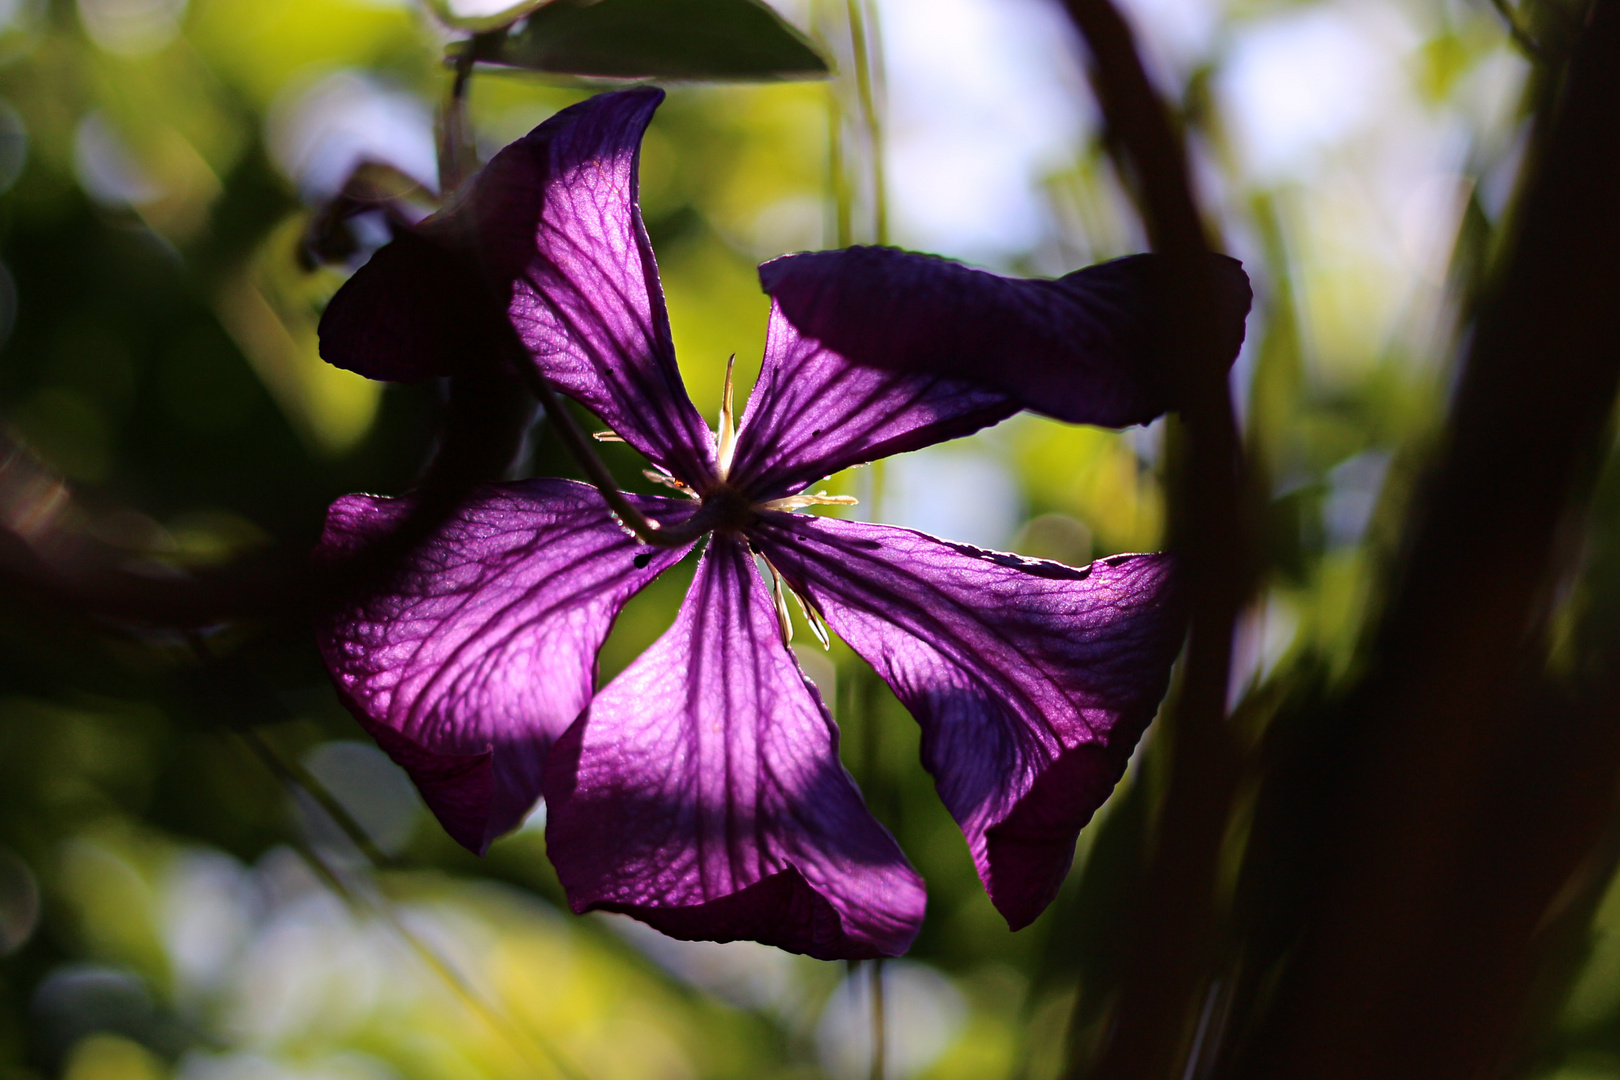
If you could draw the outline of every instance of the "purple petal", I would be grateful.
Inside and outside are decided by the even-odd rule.
[[[547,849],[576,912],[601,909],[627,913],[674,937],[696,940],[751,939],[825,959],[900,955],[920,927],[925,905],[924,886],[886,830],[872,817],[837,754],[837,731],[814,689],[781,642],[772,603],[740,538],[717,533],[711,541],[673,628],[597,696],[558,744],[546,767]]]
[[[581,402],[649,458],[699,488],[713,473],[713,436],[691,403],[678,372],[657,268],[636,199],[640,140],[664,92],[642,88],[597,96],[566,109],[500,152],[446,209],[419,225],[415,243],[396,241],[380,250],[335,296],[321,325],[322,355],[335,364],[375,377],[408,379],[449,371],[470,352],[490,349],[491,332],[479,322],[504,308],[542,373],[559,389]]]
[[[1182,621],[1170,591],[1170,561],[1165,555],[1116,555],[1081,569],[946,542],[911,530],[830,519],[769,513],[750,532],[764,554],[852,648],[875,667],[923,727],[922,763],[934,775],[940,796],[966,835],[972,857],[992,900],[1014,930],[1028,924],[1051,902],[1069,868],[1078,832],[1112,791],[1165,690],[1181,637]]]
[[[408,772],[448,833],[476,853],[522,821],[539,796],[541,766],[552,742],[576,718],[593,691],[596,653],[627,599],[686,553],[643,546],[616,524],[595,488],[560,479],[479,488],[458,512],[400,562],[387,588],[348,604],[325,618],[317,628],[319,644],[343,701],[387,753]],[[386,535],[411,513],[411,500],[352,495],[334,502],[316,558],[334,563]],[[671,517],[690,512],[691,503],[632,496],[649,515]]]
[[[490,302],[483,294],[475,266],[459,258],[430,236],[403,231],[376,252],[332,297],[321,317],[318,330],[321,356],[335,365],[372,379],[412,382],[455,373],[463,360],[472,356],[486,361],[500,353],[488,323]]]
[[[1115,427],[1148,422],[1173,406],[1162,359],[1162,327],[1176,312],[1167,310],[1161,260],[1153,255],[1132,256],[1086,268],[1056,280],[1010,279],[941,258],[886,248],[858,247],[785,256],[760,266],[761,283],[799,330],[859,364],[964,378],[1010,395],[1024,408],[1065,421]],[[1231,362],[1241,345],[1252,293],[1240,263],[1224,256],[1211,256],[1220,295],[1220,343]]]
[[[738,433],[735,459],[728,479],[756,501],[786,495],[846,467],[965,435],[1005,418],[1018,408],[1002,393],[956,379],[859,366],[815,339],[803,336],[773,302],[763,365]]]

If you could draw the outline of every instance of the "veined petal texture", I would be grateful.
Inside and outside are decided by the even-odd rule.
[[[1162,354],[1163,326],[1178,315],[1170,308],[1161,256],[1137,255],[1092,266],[1055,280],[1006,278],[938,257],[875,246],[787,255],[760,266],[761,283],[799,332],[860,365],[954,377],[1009,394],[1021,407],[1068,422],[1120,427],[1148,422],[1174,406]],[[1210,263],[1219,301],[1218,335],[1229,362],[1237,356],[1252,295],[1246,274],[1236,260],[1212,254]]]
[[[702,940],[751,939],[825,959],[899,955],[907,949],[921,924],[925,906],[924,886],[888,832],[872,817],[837,754],[837,732],[821,700],[781,641],[773,606],[745,544],[733,534],[713,536],[673,628],[600,693],[555,747],[546,765],[547,848],[575,912],[598,909],[627,913],[676,938]]]
[[[595,488],[562,479],[480,487],[453,516],[400,561],[389,582],[327,616],[317,628],[318,643],[345,705],[411,777],[449,834],[476,853],[522,821],[540,795],[542,764],[552,743],[576,718],[592,694],[597,653],[622,605],[686,551],[645,547],[619,527]],[[335,562],[386,535],[411,512],[411,500],[350,495],[333,504],[316,558]],[[646,513],[667,518],[691,511],[689,502],[632,495]]]
[[[662,287],[637,200],[640,139],[665,93],[652,88],[600,95],[566,109],[499,153],[479,177],[473,194],[486,255],[502,281],[511,281],[509,316],[546,378],[588,407],[651,460],[700,490],[713,471],[714,437],[691,403],[678,371]]]
[[[1028,924],[1051,902],[1070,866],[1077,834],[1114,788],[1166,688],[1184,625],[1170,590],[1170,560],[1164,555],[1116,555],[1081,569],[950,543],[911,530],[838,520],[767,513],[750,533],[768,560],[824,615],[831,627],[885,679],[923,728],[922,759],[947,807],[964,831],[976,867],[996,907],[1014,930]]]
[[[651,88],[598,95],[562,111],[504,149],[438,213],[378,251],[335,295],[321,322],[321,354],[330,362],[372,377],[408,381],[451,372],[469,356],[483,360],[500,354],[488,322],[504,310],[543,375],[558,389],[586,405],[644,455],[699,488],[713,474],[713,436],[692,405],[677,370],[661,282],[636,199],[640,140],[664,93]]]
[[[860,366],[813,338],[802,335],[773,302],[763,364],[740,427],[730,481],[758,501],[785,496],[846,467],[965,435],[1006,418],[1019,407],[1003,393],[958,379]]]

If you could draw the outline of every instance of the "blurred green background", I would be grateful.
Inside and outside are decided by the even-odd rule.
[[[209,633],[217,664],[202,666],[185,639],[113,624],[105,634],[22,613],[0,597],[0,1077],[93,1080],[563,1076],[617,1078],[866,1076],[870,974],[754,946],[675,943],[620,917],[568,915],[544,854],[541,816],[477,860],[452,843],[334,699],[310,639],[283,627],[236,625]],[[434,183],[433,112],[448,83],[442,51],[456,35],[407,2],[336,0],[0,0],[0,515],[24,536],[70,527],[120,551],[143,574],[180,575],[274,543],[311,546],[337,494],[404,491],[432,450],[440,391],[370,383],[319,361],[313,328],[345,269],[300,270],[296,253],[311,212],[365,155]],[[1440,418],[1455,336],[1490,256],[1516,176],[1529,68],[1484,0],[1140,0],[1130,5],[1156,75],[1186,112],[1203,194],[1258,292],[1233,387],[1266,492],[1266,588],[1242,626],[1235,686],[1254,736],[1278,695],[1349,677],[1397,509]],[[767,310],[753,267],[783,251],[886,238],[1011,273],[1052,275],[1143,247],[1136,217],[1109,160],[1066,22],[1043,0],[882,0],[871,11],[879,138],[860,111],[846,3],[779,4],[836,62],[829,81],[673,86],[643,146],[642,201],[663,274],[681,367],[700,410],[714,415],[729,353],[746,387],[757,370]],[[1156,787],[1152,735],[1122,788],[1084,835],[1066,892],[1032,928],[1010,935],[978,885],[963,842],[917,762],[917,727],[840,643],[825,654],[801,631],[799,653],[844,728],[844,759],[929,884],[929,918],[910,958],[886,965],[891,1077],[1057,1077],[1077,999],[1102,1000],[1118,971],[1117,906],[1140,865]],[[1073,564],[1162,542],[1159,428],[1113,433],[1020,416],[980,435],[832,480],[874,518]],[[1611,892],[1540,1066],[1563,1078],[1620,1077],[1620,892]],[[474,79],[470,115],[484,157],[592,89],[580,81],[493,70]],[[601,658],[606,680],[663,631],[690,567],[674,570],[630,605]],[[312,800],[283,784],[266,760],[303,768],[343,802],[393,861],[375,872]],[[521,471],[569,474],[571,467],[541,429]],[[1620,500],[1608,494],[1592,546],[1620,523]],[[1591,609],[1578,589],[1567,619],[1571,642]],[[628,452],[610,460],[627,481],[639,467]]]

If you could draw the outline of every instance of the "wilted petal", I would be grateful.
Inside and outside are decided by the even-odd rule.
[[[1005,394],[953,378],[880,369],[851,363],[845,356],[800,333],[773,302],[763,365],[739,430],[731,481],[755,499],[769,499],[792,493],[842,468],[962,436],[1006,418],[1019,408]]]
[[[919,371],[962,378],[1011,395],[1021,407],[1069,422],[1118,427],[1147,422],[1173,407],[1162,355],[1163,327],[1178,315],[1167,303],[1162,259],[1153,255],[1133,256],[1089,267],[1055,280],[1005,278],[938,257],[885,248],[857,247],[784,256],[760,267],[762,285],[802,334],[819,340],[856,363],[901,371]],[[1240,263],[1223,255],[1209,257],[1219,296],[1219,344],[1229,362],[1237,356],[1252,295]]]
[[[903,953],[917,932],[925,907],[924,887],[889,834],[871,815],[837,755],[837,729],[780,637],[773,607],[744,544],[734,536],[714,536],[673,627],[604,690],[557,744],[546,767],[547,849],[576,912],[596,908],[627,913],[677,938],[704,940],[752,939],[827,960]]]
[[[1082,569],[954,544],[901,528],[773,513],[765,515],[750,535],[780,572],[823,613],[832,628],[884,678],[923,727],[922,763],[934,775],[940,796],[965,833],[976,866],[992,900],[1014,929],[1027,925],[1050,903],[1070,866],[1077,833],[1113,789],[1166,688],[1183,623],[1170,594],[1170,563],[1165,555],[1116,555]]]
[[[688,482],[700,482],[712,474],[712,435],[690,402],[676,366],[662,289],[636,198],[640,139],[664,92],[642,89],[600,95],[562,111],[498,153],[448,207],[417,227],[418,236],[386,245],[339,290],[321,323],[322,355],[333,363],[375,377],[406,379],[450,371],[469,353],[489,353],[491,333],[480,321],[504,309],[543,374],[559,389],[580,401],[644,454]]]
[[[596,489],[569,480],[537,480],[478,489],[458,512],[402,560],[387,586],[328,615],[318,627],[318,642],[346,706],[416,782],[426,802],[455,839],[476,852],[521,822],[539,796],[541,767],[551,743],[578,715],[592,693],[597,651],[626,600],[686,552],[643,546],[615,523]],[[316,557],[334,563],[386,535],[410,514],[411,501],[352,495],[333,504]],[[647,514],[668,517],[690,512],[690,503],[633,496]]]

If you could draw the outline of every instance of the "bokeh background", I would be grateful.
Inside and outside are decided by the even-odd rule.
[[[0,596],[0,1077],[98,1080],[571,1076],[623,1078],[867,1076],[872,974],[752,945],[676,943],[621,917],[568,915],[544,853],[543,810],[479,861],[454,845],[336,701],[307,635],[252,623],[209,629],[205,664],[187,636],[37,617]],[[448,85],[443,48],[458,35],[406,0],[0,0],[0,514],[24,537],[72,525],[152,577],[192,573],[272,545],[311,546],[336,495],[405,490],[433,450],[440,390],[374,384],[319,361],[314,324],[346,267],[301,268],[297,253],[312,213],[365,157],[435,185],[434,112]],[[1458,335],[1518,177],[1531,66],[1486,0],[1131,0],[1152,73],[1186,116],[1198,183],[1226,249],[1245,261],[1258,295],[1232,385],[1266,498],[1266,582],[1240,631],[1234,698],[1352,674],[1397,511],[1439,425]],[[642,201],[665,282],[680,365],[700,410],[713,415],[730,353],[746,387],[757,370],[767,310],[754,265],[786,251],[884,239],[1016,275],[1053,275],[1145,247],[1138,218],[1110,161],[1071,26],[1048,0],[879,0],[867,11],[878,130],[862,115],[846,4],[782,0],[774,6],[835,61],[830,80],[672,86],[643,147]],[[844,729],[844,759],[929,884],[929,918],[911,956],[884,967],[889,1077],[1053,1078],[1114,972],[1122,884],[1138,874],[1155,790],[1153,734],[1117,794],[1085,834],[1065,893],[1033,927],[1013,936],[992,909],[917,757],[917,727],[844,647],[795,646]],[[1161,425],[1115,433],[1020,416],[982,434],[833,479],[862,516],[1070,563],[1162,545]],[[1586,953],[1551,1013],[1536,1075],[1620,1078],[1620,891],[1601,905]],[[474,79],[470,116],[484,157],[592,89],[582,81],[491,71]],[[606,680],[663,631],[690,567],[673,570],[629,606],[601,658]],[[374,839],[385,866],[370,863],[309,792],[330,792]],[[540,424],[519,472],[572,472]],[[627,481],[639,467],[628,453],[611,461]]]

